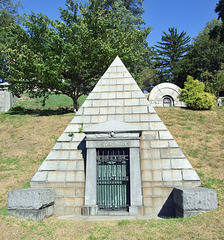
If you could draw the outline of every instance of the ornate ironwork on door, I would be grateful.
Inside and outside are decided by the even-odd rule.
[[[123,149],[97,149],[97,202],[99,209],[106,210],[128,210],[128,206],[130,205],[130,195],[129,172],[129,151],[128,147]]]

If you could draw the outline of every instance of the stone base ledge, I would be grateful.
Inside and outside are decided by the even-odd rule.
[[[81,215],[86,216],[97,216],[95,215],[102,216],[132,216],[143,215],[143,212],[144,210],[142,206],[131,206],[129,207],[129,211],[116,211],[100,210],[99,211],[98,206],[85,206],[81,208]]]
[[[97,205],[95,206],[83,206],[81,209],[81,215],[84,216],[94,216],[98,215],[98,207]]]
[[[35,220],[40,220],[46,217],[48,217],[52,215],[54,211],[54,204],[55,198],[54,189],[45,189],[43,188],[39,189],[35,188],[31,189],[22,189],[10,191],[8,193],[8,213],[11,215],[24,218]]]
[[[143,213],[142,206],[130,206],[129,209],[129,215],[134,216],[139,215],[143,215]]]
[[[38,221],[48,217],[52,216],[54,212],[54,207],[53,205],[42,209],[8,209],[8,214],[14,216],[22,218],[29,219],[36,221]]]
[[[202,188],[188,188],[180,187],[182,188],[177,187],[179,188],[174,188],[173,193],[173,201],[175,209],[175,213],[176,217],[187,217],[199,214],[200,213],[213,210],[217,208],[218,203],[217,202],[217,196],[216,191],[212,189]]]

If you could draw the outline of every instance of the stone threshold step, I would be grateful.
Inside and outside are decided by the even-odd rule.
[[[112,211],[107,211],[99,210],[97,214],[99,216],[128,216],[130,215],[129,212],[125,211],[116,211],[110,210]]]
[[[70,215],[66,215],[64,216],[58,216],[57,218],[61,220],[65,220],[88,221],[113,221],[130,220],[139,220],[139,219],[143,220],[156,219],[161,219],[162,221],[162,218],[160,218],[156,215],[138,216],[98,216],[100,215],[94,216],[86,216]]]

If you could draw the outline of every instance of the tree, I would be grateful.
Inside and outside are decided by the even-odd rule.
[[[179,65],[181,69],[179,73],[179,78],[182,82],[186,79],[187,75],[191,75],[191,76],[204,82],[206,91],[213,93],[218,94],[216,87],[218,86],[215,77],[216,72],[221,69],[221,65],[224,61],[224,43],[220,43],[218,38],[214,39],[210,39],[209,34],[211,29],[212,29],[216,26],[220,26],[220,21],[216,19],[211,20],[213,21],[208,22],[205,28],[200,32],[198,36],[193,39],[193,43],[191,48],[189,51],[180,62]]]
[[[157,73],[159,71],[151,66],[147,66],[142,70],[140,78],[140,88],[144,91],[150,92],[154,86],[155,86],[160,83],[159,78],[158,80]]]
[[[8,36],[8,29],[11,24],[16,24],[17,21],[18,23],[21,19],[20,15],[18,13],[18,8],[22,6],[20,3],[20,2],[15,3],[10,0],[0,0],[0,82],[5,80],[4,79],[3,76],[5,71],[7,71],[5,55],[4,56],[3,50],[10,40],[10,39]]]
[[[14,15],[12,16],[18,15],[18,7],[21,7],[22,6],[20,1],[14,2],[16,1],[8,0],[0,0],[0,10],[2,10],[7,11],[10,15]]]
[[[199,81],[196,78],[194,81],[193,77],[189,76],[188,75],[187,79],[184,84],[184,89],[182,89],[180,94],[179,97],[180,100],[185,102],[187,107],[191,109],[198,110],[208,110],[210,109],[216,105],[216,97],[212,94],[205,92],[204,91],[205,87],[204,83]]]
[[[222,23],[223,24],[217,25],[212,29],[210,31],[210,36],[212,39],[219,38],[220,43],[224,43],[224,0],[219,0],[219,2],[216,7],[215,10],[216,13],[218,13],[218,19],[221,19]]]
[[[219,70],[215,73],[214,82],[215,88],[214,86],[215,91],[214,93],[218,98],[220,95],[220,93],[224,91],[224,63],[222,63],[221,66],[220,70]]]
[[[168,81],[178,85],[182,88],[182,83],[179,82],[178,77],[179,68],[178,65],[179,61],[183,58],[184,55],[189,49],[190,36],[186,36],[186,32],[182,31],[179,35],[177,29],[173,27],[168,29],[169,33],[163,32],[162,38],[162,42],[158,42],[157,41],[158,45],[155,45],[157,51],[158,57],[156,60],[157,62],[157,67],[160,71],[159,77],[160,77],[162,82]]]
[[[123,8],[118,11],[111,9],[107,10],[101,6],[95,6],[92,4],[100,1],[96,0],[91,0],[89,4],[85,6],[80,5],[72,0],[67,0],[66,9],[60,9],[62,21],[52,21],[42,14],[35,15],[34,13],[27,17],[24,24],[26,32],[13,25],[11,31],[20,31],[20,33],[15,35],[11,34],[14,43],[5,51],[7,58],[8,73],[7,78],[12,91],[20,94],[26,91],[33,97],[38,97],[43,96],[44,100],[52,93],[58,94],[63,93],[73,98],[74,108],[77,109],[77,101],[78,97],[89,92],[114,58],[119,55],[134,75],[138,75],[148,58],[149,52],[147,45],[146,38],[150,31],[149,29],[126,28],[123,20],[126,15],[130,14],[126,8]],[[128,31],[123,30],[128,29]]]
[[[91,5],[92,9],[98,7],[103,7],[107,13],[110,9],[118,11],[120,7],[121,8],[124,8],[130,12],[132,16],[132,19],[135,18],[135,20],[131,22],[137,24],[144,24],[144,20],[143,20],[141,15],[144,13],[144,9],[142,6],[144,0],[89,0],[89,2]]]
[[[114,10],[119,11],[119,9],[125,8],[129,14],[126,14],[124,17],[123,21],[125,25],[129,27],[136,26],[140,27],[143,24],[145,24],[144,19],[143,21],[142,15],[144,12],[144,8],[142,7],[143,1],[144,0],[104,0],[106,1],[102,1],[105,8]]]

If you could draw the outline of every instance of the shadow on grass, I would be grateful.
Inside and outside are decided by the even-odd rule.
[[[8,110],[8,114],[13,115],[31,115],[44,116],[61,115],[69,113],[74,113],[74,110],[71,108],[66,107],[62,107],[55,109],[28,109],[20,106],[16,106],[16,107],[11,108],[9,112]]]

